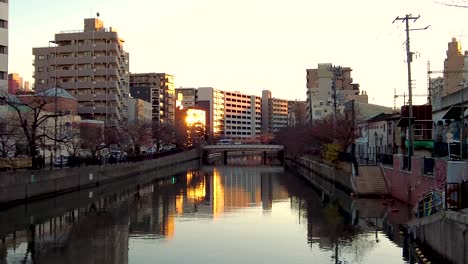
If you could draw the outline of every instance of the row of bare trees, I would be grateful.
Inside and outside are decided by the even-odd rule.
[[[42,158],[40,151],[46,149],[50,151],[58,145],[67,151],[70,156],[77,156],[82,150],[86,150],[89,155],[96,156],[102,150],[111,146],[127,152],[131,155],[139,155],[142,146],[155,146],[156,151],[160,150],[162,145],[167,144],[174,141],[174,127],[166,123],[136,122],[129,124],[122,124],[118,127],[89,125],[85,122],[72,125],[68,122],[69,114],[62,111],[55,111],[55,97],[37,95],[33,96],[18,97],[4,93],[0,95],[0,101],[8,107],[8,111],[0,113],[0,157],[6,159],[21,156],[29,156],[32,161],[32,168],[40,168]]]
[[[343,115],[337,115],[336,120],[335,121],[333,115],[330,115],[322,120],[315,121],[313,125],[305,125],[292,128],[285,128],[275,134],[274,142],[285,146],[287,151],[287,155],[294,157],[305,155],[321,155],[326,145],[333,144],[343,151],[350,149],[355,140],[358,136],[355,129],[355,126],[352,120],[348,119]]]

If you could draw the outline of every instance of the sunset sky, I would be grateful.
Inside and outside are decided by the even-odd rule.
[[[95,16],[98,11],[106,27],[116,28],[120,36],[126,40],[124,48],[130,53],[130,72],[165,72],[175,75],[175,87],[193,87],[208,86],[220,89],[260,95],[263,89],[270,89],[275,98],[306,100],[306,68],[317,68],[317,63],[329,63],[352,67],[354,80],[368,93],[370,103],[393,106],[394,87],[399,95],[407,92],[407,85],[404,24],[400,22],[391,23],[395,18],[409,13],[422,16],[412,27],[419,28],[431,25],[428,30],[411,32],[411,49],[417,53],[413,66],[415,85],[414,94],[427,94],[427,61],[431,60],[432,70],[442,70],[448,41],[453,37],[460,38],[463,48],[468,50],[468,9],[447,7],[430,0],[400,0],[386,1],[364,0],[332,0],[328,1],[304,0],[84,0],[77,1],[47,0],[40,1],[17,0],[10,1],[9,36],[9,73],[16,72],[33,82],[32,47],[47,46],[54,34],[64,30],[79,30],[83,28],[83,19]],[[414,97],[415,103],[425,103],[426,97]]]

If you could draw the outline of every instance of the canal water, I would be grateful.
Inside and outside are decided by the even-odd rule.
[[[0,233],[4,238],[0,245],[0,263],[234,263],[390,263],[413,263],[408,239],[399,232],[398,225],[406,221],[405,214],[391,211],[385,200],[336,199],[329,197],[294,174],[287,172],[280,166],[264,166],[259,158],[231,159],[229,165],[206,166],[164,179],[141,184],[100,191],[99,199],[94,199],[98,194],[88,190],[68,194],[68,198],[51,198],[45,203],[34,203],[0,212],[1,224]],[[25,214],[26,218],[13,218],[12,214]],[[16,226],[14,232],[7,231],[5,226]]]

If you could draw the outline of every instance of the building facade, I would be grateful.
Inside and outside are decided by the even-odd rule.
[[[307,69],[306,72],[307,101],[306,105],[307,119],[309,123],[313,123],[314,120],[319,120],[334,112],[335,104],[336,103],[337,112],[342,113],[344,108],[344,105],[347,101],[354,100],[366,103],[368,102],[367,94],[359,92],[359,84],[353,83],[351,76],[352,69],[349,67],[336,67],[329,63],[318,64],[317,69]]]
[[[184,108],[195,108],[197,104],[198,90],[195,88],[182,88],[182,87],[176,89],[176,94],[182,96],[181,103],[181,104],[183,107]]]
[[[152,118],[152,104],[144,100],[135,98],[129,98],[128,103],[128,123],[130,124],[143,123],[151,122]]]
[[[288,101],[286,100],[276,98],[272,98],[271,92],[267,90],[262,90],[262,97],[261,101],[262,105],[261,109],[262,123],[262,133],[274,133],[280,130],[280,129],[288,126]]]
[[[173,75],[165,73],[132,73],[130,76],[130,90],[138,90],[142,91],[146,90],[143,95],[145,99],[136,94],[132,93],[132,96],[151,102],[152,106],[152,118],[153,122],[159,122],[174,125],[176,100],[175,98],[174,79]]]
[[[15,73],[10,73],[12,74],[8,74],[8,93],[14,95],[15,95],[19,92],[24,89],[23,84],[23,79],[19,74]]]
[[[224,137],[243,140],[249,140],[260,136],[262,123],[261,110],[261,97],[250,95],[241,94],[240,92],[224,92],[225,100],[225,130]]]
[[[443,74],[444,86],[442,93],[443,97],[453,93],[458,91],[461,89],[461,85],[464,80],[468,80],[468,51],[462,52],[461,44],[456,38],[452,38],[452,41],[448,43],[447,56],[444,62],[444,70]]]
[[[296,127],[298,126],[305,125],[307,121],[306,116],[306,101],[300,101],[294,100],[296,101],[288,101],[288,127]]]
[[[89,119],[103,121],[106,126],[118,126],[126,121],[128,109],[129,79],[129,55],[123,48],[124,40],[120,38],[117,32],[111,28],[105,28],[103,21],[96,18],[84,19],[84,31],[63,32],[55,34],[55,39],[50,43],[49,47],[33,48],[34,66],[35,91],[39,92],[54,87],[61,87],[77,98],[79,106],[78,113],[84,119]]]
[[[8,89],[8,83],[7,79],[8,71],[8,12],[9,8],[8,7],[8,1],[0,1],[0,93],[6,93]],[[4,102],[0,102],[0,113],[4,112],[7,108]]]
[[[197,104],[199,109],[205,110],[207,122],[206,123],[206,131],[210,138],[216,138],[225,136],[225,92],[220,90],[215,89],[211,87],[199,87],[198,90],[198,99]]]

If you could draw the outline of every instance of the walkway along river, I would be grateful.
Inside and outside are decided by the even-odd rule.
[[[398,213],[388,214],[388,207],[378,200],[355,200],[344,207],[340,201],[327,195],[304,180],[272,162],[268,165],[263,165],[262,157],[229,158],[228,165],[201,166],[198,160],[177,167],[163,179],[153,180],[151,176],[120,181],[19,205],[0,212],[0,263],[227,263],[414,263],[413,246],[407,237],[401,234],[398,225],[408,220],[404,208]]]

